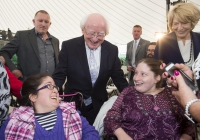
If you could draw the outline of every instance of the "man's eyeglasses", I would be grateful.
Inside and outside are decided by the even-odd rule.
[[[91,37],[95,37],[95,36],[100,39],[103,39],[105,37],[105,33],[99,33],[101,32],[97,33],[92,31],[88,31],[88,33],[84,27],[84,29],[86,34]]]
[[[37,91],[47,88],[51,90],[55,89],[54,88],[58,89],[56,90],[59,91],[59,87],[51,84],[46,84],[46,85],[36,90],[35,92],[39,92]]]
[[[154,49],[148,49],[147,52],[154,52],[156,50]]]

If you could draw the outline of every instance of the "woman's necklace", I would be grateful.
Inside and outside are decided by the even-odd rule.
[[[153,97],[154,101],[155,102],[151,101],[152,100],[148,98],[151,102],[153,104],[154,108],[152,108],[156,111],[160,110],[160,109],[157,105],[156,99],[157,100],[156,98],[158,94],[159,93],[164,89],[158,89],[155,93],[157,94],[151,94]]]
[[[192,57],[193,44],[193,41],[191,37],[191,41],[190,52],[190,56],[188,61],[186,62],[183,63],[186,64],[190,62]]]
[[[157,100],[156,102],[157,98],[156,97],[157,95],[151,95],[149,96],[148,94],[147,99],[151,102],[149,102],[152,106],[153,104],[153,109],[156,111],[160,110],[160,109],[157,104]],[[153,96],[153,98],[151,97]]]
[[[154,103],[152,102],[154,104],[154,108],[152,108],[156,111],[158,111],[160,108],[157,106],[156,101],[156,95],[154,95]]]

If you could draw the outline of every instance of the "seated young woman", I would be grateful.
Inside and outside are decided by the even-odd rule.
[[[135,74],[133,79],[135,86],[130,86],[124,89],[115,102],[112,107],[108,112],[104,120],[104,133],[107,135],[114,135],[120,140],[142,140],[146,139],[151,140],[156,139],[161,140],[172,139],[189,140],[194,137],[194,127],[192,123],[184,116],[184,110],[172,94],[173,88],[169,87],[161,88],[162,82],[162,76],[163,70],[160,69],[161,61],[150,58],[141,59],[135,70]]]
[[[74,102],[69,103],[63,102],[59,102],[58,88],[55,84],[53,80],[49,75],[45,74],[37,74],[27,78],[23,84],[21,92],[22,94],[22,104],[19,108],[15,108],[6,121],[5,121],[0,130],[0,140],[10,139],[23,140],[30,139],[37,140],[35,139],[62,140],[100,140],[98,133],[93,126],[90,126],[86,119],[80,116],[76,110]]]

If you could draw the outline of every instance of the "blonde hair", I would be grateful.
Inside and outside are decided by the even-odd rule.
[[[191,3],[180,3],[178,4],[177,4],[169,11],[168,16],[168,26],[171,31],[173,31],[172,26],[174,17],[175,18],[180,22],[183,23],[191,23],[191,29],[192,31],[198,22],[200,18],[200,9],[196,6]]]

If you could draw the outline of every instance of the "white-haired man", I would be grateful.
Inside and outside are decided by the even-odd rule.
[[[83,116],[88,120],[90,124],[93,124],[94,120],[100,109],[103,103],[108,99],[108,95],[106,89],[106,85],[109,78],[111,77],[114,83],[120,92],[126,87],[128,86],[128,84],[121,69],[121,65],[120,61],[118,57],[118,48],[114,45],[105,40],[105,37],[108,33],[108,29],[109,29],[107,20],[101,15],[97,13],[94,13],[89,15],[82,19],[81,24],[81,28],[83,35],[80,37],[75,38],[62,42],[62,49],[59,55],[59,64],[54,72],[53,77],[57,86],[62,87],[67,77],[67,81],[65,87],[64,93],[67,94],[67,93],[82,92],[84,100],[81,109],[80,109]],[[64,101],[69,101],[70,99],[65,98]],[[62,91],[59,92],[62,94]]]

